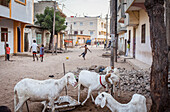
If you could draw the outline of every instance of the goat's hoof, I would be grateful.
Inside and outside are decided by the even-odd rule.
[[[84,106],[84,103],[81,103],[82,106]]]

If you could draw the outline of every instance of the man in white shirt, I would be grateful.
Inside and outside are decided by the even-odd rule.
[[[30,50],[30,52],[32,48],[33,56],[33,61],[35,61],[35,56],[37,59],[38,62],[38,56],[36,55],[37,51],[37,46],[39,48],[36,42],[36,40],[33,40],[33,43]]]

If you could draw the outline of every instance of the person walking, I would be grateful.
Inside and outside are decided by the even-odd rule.
[[[43,61],[44,49],[44,45],[42,43],[40,50],[40,57],[42,63]]]
[[[79,57],[82,56],[84,59],[85,61],[85,57],[87,53],[87,49],[88,50],[91,52],[87,46],[86,44],[85,46],[82,46],[86,49],[85,50],[82,54],[79,55]],[[80,48],[82,48],[81,46]]]
[[[30,52],[32,48],[33,56],[33,61],[35,61],[35,56],[37,59],[38,62],[38,56],[36,55],[37,53],[37,48],[39,48],[36,42],[36,40],[33,40],[33,43],[30,49]]]
[[[6,48],[7,60],[10,61],[9,58],[10,60],[10,48],[8,44],[6,44]]]
[[[130,50],[130,40],[127,41],[127,46],[126,55],[124,56],[128,56],[128,54]]]

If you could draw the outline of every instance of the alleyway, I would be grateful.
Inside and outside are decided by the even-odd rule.
[[[78,56],[80,54],[85,50],[83,49],[75,48],[73,49],[69,49],[71,52],[55,55],[52,56],[51,54],[45,54],[45,57],[44,62],[37,61],[33,62],[31,57],[22,57],[14,56],[11,58],[11,62],[6,61],[5,63],[4,58],[0,58],[0,83],[1,87],[0,92],[0,105],[4,105],[10,107],[13,111],[13,94],[14,96],[13,89],[14,87],[17,82],[24,78],[31,78],[40,80],[49,79],[48,75],[52,75],[56,76],[53,78],[61,78],[63,75],[63,63],[65,63],[66,67],[66,72],[71,71],[73,71],[77,69],[77,67],[89,67],[92,65],[100,65],[109,66],[110,64],[110,58],[102,58],[102,53],[104,53],[103,47],[98,48],[94,47],[93,48],[89,47],[89,48],[92,52],[93,53],[88,52],[87,55],[86,60],[83,60],[83,58]],[[104,111],[99,108],[100,107],[95,107],[94,103],[93,105],[90,98],[87,104],[83,107],[73,111],[75,112],[82,111],[91,111],[95,112]],[[29,102],[29,104],[31,112],[38,112],[42,109],[42,105],[39,104],[41,103],[33,103]],[[72,88],[74,87],[69,86],[69,92],[68,94],[76,99],[77,99],[77,89]],[[133,68],[127,63],[116,63],[116,67],[127,68],[125,69],[129,70]],[[80,94],[84,97],[81,97],[81,101],[83,101],[87,95],[87,91],[86,93],[83,92]],[[132,96],[127,96],[129,97],[124,98],[125,102],[129,101],[131,97]],[[67,55],[69,58],[69,60],[66,60]],[[64,91],[61,95],[65,95]],[[25,105],[24,107],[24,111],[26,109]],[[122,102],[124,102],[123,99]],[[88,104],[88,109],[87,107]]]

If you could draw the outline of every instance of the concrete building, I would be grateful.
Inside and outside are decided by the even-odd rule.
[[[82,35],[90,35],[91,37],[91,39],[93,43],[98,42],[102,44],[106,38],[106,20],[101,18],[102,17],[67,17],[66,20],[66,26],[67,24],[66,32],[67,34]]]
[[[0,39],[0,55],[4,55],[5,53],[4,44],[5,36],[7,41],[11,49],[11,51],[10,53],[24,52],[24,31],[25,25],[29,24],[33,24],[34,23],[33,20],[34,14],[33,12],[34,0],[1,0],[0,3]]]
[[[150,31],[149,18],[145,9],[145,8],[144,4],[145,0],[118,0],[118,22],[120,27],[118,27],[119,37],[119,49],[123,50],[126,52],[127,41],[130,40],[130,50],[128,54],[129,56],[141,61],[150,65],[152,64],[152,54],[150,42]],[[122,45],[121,46],[122,39],[120,38],[124,37],[125,40],[123,41],[124,45]],[[122,46],[123,46],[124,49],[122,49]],[[123,31],[120,30],[122,29]]]
[[[51,33],[46,29],[41,28],[40,26],[34,25],[28,25],[25,30],[25,37],[28,38],[28,43],[25,44],[29,46],[27,47],[30,48],[33,42],[33,40],[36,40],[38,45],[44,44],[45,48],[48,48],[49,46]],[[48,0],[39,0],[38,2],[34,3],[34,18],[35,22],[37,20],[35,16],[37,15],[35,14],[44,14],[44,11],[46,8],[47,7],[53,8],[54,7],[54,3],[58,4],[57,3],[56,1]],[[63,39],[64,35],[63,34],[65,33],[61,32],[57,34],[56,35],[54,39],[54,47],[56,42],[57,43],[57,47],[60,48],[64,47],[63,46]],[[56,10],[60,12],[61,16],[65,18],[66,16],[66,15],[62,13],[61,9],[60,9],[57,4],[57,8]],[[27,52],[27,49],[26,50]]]
[[[42,43],[45,47],[48,46],[49,46],[50,37],[51,33],[46,29],[43,29],[42,27],[34,25],[27,25],[24,30],[24,39],[25,43],[24,52],[28,52],[30,47],[31,47],[31,46],[33,42],[33,40],[36,40],[36,42],[40,47]]]

